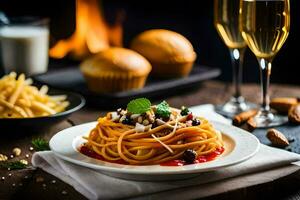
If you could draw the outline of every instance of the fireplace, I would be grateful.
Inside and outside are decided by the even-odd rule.
[[[122,46],[122,37],[123,33],[122,28],[122,22],[124,19],[124,15],[121,10],[116,13],[115,20],[113,24],[109,24],[104,17],[101,1],[95,0],[76,0],[75,7],[75,29],[73,34],[69,38],[60,40],[50,49],[49,53],[50,57],[57,59],[63,58],[69,55],[72,58],[76,60],[81,60],[106,48],[110,46]]]

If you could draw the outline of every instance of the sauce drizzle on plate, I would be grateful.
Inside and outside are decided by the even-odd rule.
[[[202,163],[214,160],[214,159],[220,155],[224,152],[224,148],[222,147],[220,148],[219,148],[209,154],[205,155],[198,156],[196,160],[192,164]],[[183,160],[175,159],[177,160],[173,160],[161,163],[160,165],[163,166],[178,166],[189,165],[189,163],[187,163]]]
[[[122,160],[110,161],[112,160],[107,160],[100,155],[95,152],[84,145],[82,145],[79,150],[81,153],[89,157],[100,160],[112,163],[123,164],[128,165],[128,163]],[[222,147],[206,155],[202,155],[197,157],[193,164],[202,163],[214,160],[215,159],[223,153],[225,149]],[[173,160],[161,163],[160,165],[163,166],[179,166],[190,165],[183,160],[177,159],[175,160]]]

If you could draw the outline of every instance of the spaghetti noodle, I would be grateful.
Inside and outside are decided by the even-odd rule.
[[[197,156],[205,156],[223,147],[222,137],[220,132],[214,129],[212,125],[206,119],[194,116],[190,113],[187,115],[182,116],[179,110],[171,109],[169,119],[162,120],[159,116],[155,115],[155,107],[152,107],[148,114],[156,119],[148,120],[147,113],[142,115],[129,113],[127,110],[120,110],[116,113],[109,113],[104,117],[98,119],[98,124],[90,133],[87,137],[84,137],[88,142],[84,145],[105,159],[103,160],[114,162],[120,160],[124,161],[129,164],[136,165],[145,165],[158,164],[177,159],[182,159],[184,152],[189,149],[194,151]],[[131,123],[124,123],[124,119],[131,119]],[[116,121],[116,115],[120,120]],[[141,115],[145,118],[141,120]],[[146,119],[149,123],[144,123]]]

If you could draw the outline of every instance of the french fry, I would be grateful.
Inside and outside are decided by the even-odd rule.
[[[25,107],[24,110],[28,116],[29,117],[34,117],[34,115],[32,111],[30,111],[32,110],[27,107]]]
[[[35,101],[32,103],[32,107],[37,110],[42,111],[43,111],[52,115],[56,113],[55,110],[52,109],[44,104],[43,104],[39,102]]]
[[[13,110],[17,112],[23,117],[25,118],[28,117],[28,116],[24,110],[24,109],[18,106],[14,106],[14,109]]]
[[[49,88],[47,87],[49,86],[44,85],[40,88],[39,92],[40,94],[45,95],[47,94]]]
[[[18,79],[17,82],[16,87],[13,94],[11,95],[9,99],[9,103],[13,104],[14,105],[21,92],[22,91],[24,86],[25,76],[24,74],[21,74]]]
[[[58,105],[54,102],[49,102],[45,104],[47,106],[51,108],[57,107],[55,106]]]
[[[25,117],[27,116],[24,110],[17,106],[15,106],[8,102],[4,100],[0,99],[0,105],[7,107],[9,109],[14,112],[18,113],[20,116]]]
[[[18,99],[16,103],[16,105],[18,105],[22,107],[30,107],[31,105],[29,102],[24,99]]]
[[[17,73],[15,72],[10,72],[9,77],[9,78],[14,79],[16,79],[17,75]]]
[[[33,82],[34,81],[30,78],[29,78],[25,80],[25,84],[27,85],[31,85]]]
[[[62,102],[60,106],[58,106],[55,108],[54,108],[57,113],[62,112],[65,108],[69,106],[69,102],[65,101],[66,102]]]
[[[10,109],[13,109],[15,107],[10,103],[5,100],[1,99],[0,100],[0,105],[1,105]]]
[[[55,101],[62,101],[66,100],[67,96],[65,95],[54,95],[56,96],[51,96],[51,99]]]
[[[29,107],[31,107],[31,102],[29,97],[27,93],[26,92],[22,92],[24,93],[21,93],[20,97],[23,99],[24,99],[25,102],[26,100],[26,105]]]

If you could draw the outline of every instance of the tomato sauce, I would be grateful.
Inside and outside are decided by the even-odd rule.
[[[128,163],[122,160],[110,161],[112,160],[107,160],[103,157],[95,152],[84,145],[78,150],[81,152],[81,153],[89,157],[104,161],[113,163],[122,164],[128,164]],[[202,156],[198,156],[198,157],[194,162],[193,164],[201,163],[211,161],[213,160],[224,152],[224,148],[222,147],[220,148],[219,148],[209,154]],[[162,166],[180,166],[189,165],[184,160],[176,159],[177,160],[173,160],[165,162],[160,164]]]
[[[214,160],[214,159],[220,155],[224,152],[224,148],[222,147],[214,151],[209,154],[200,156],[195,160],[193,164],[202,163]],[[180,166],[187,165],[189,164],[184,161],[185,160],[181,160],[177,159],[179,160],[173,160],[165,162],[160,164],[162,166]]]
[[[87,146],[83,145],[82,145],[79,150],[81,153],[89,157],[104,161],[113,163],[122,164],[128,164],[128,163],[122,160],[110,161],[112,160],[106,160],[105,158],[98,154],[94,151],[93,150],[88,148]]]

